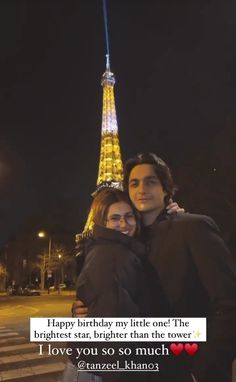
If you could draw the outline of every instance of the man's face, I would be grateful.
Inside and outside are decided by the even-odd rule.
[[[156,211],[158,215],[165,205],[164,200],[166,193],[163,189],[162,185],[157,177],[153,167],[151,164],[141,164],[134,167],[131,172],[129,178],[129,195],[132,202],[135,207],[139,212],[143,213],[154,212]]]

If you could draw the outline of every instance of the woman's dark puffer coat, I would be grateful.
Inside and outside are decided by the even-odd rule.
[[[147,284],[143,270],[142,260],[145,255],[145,250],[143,245],[135,239],[121,233],[117,231],[99,226],[94,226],[93,238],[90,242],[85,257],[85,263],[76,283],[76,288],[77,298],[83,301],[84,305],[88,307],[88,317],[133,317],[143,315],[148,316],[148,293],[145,293]]]

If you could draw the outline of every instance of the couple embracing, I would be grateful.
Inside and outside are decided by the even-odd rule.
[[[231,382],[232,361],[236,356],[236,270],[235,265],[214,221],[210,217],[183,213],[175,204],[171,212],[168,203],[173,196],[175,189],[170,170],[162,159],[153,154],[138,154],[127,162],[125,168],[124,186],[125,192],[109,189],[101,191],[95,198],[93,206],[95,224],[92,237],[85,245],[85,261],[81,272],[77,280],[77,302],[74,306],[75,316],[82,317],[207,317],[207,342],[200,344],[198,353],[193,357],[178,359],[173,356],[166,357],[165,361],[160,362],[160,372],[152,373],[108,373],[96,374],[78,371],[75,379],[69,376],[73,366],[68,365],[63,381],[93,382],[129,381],[186,382]],[[72,356],[72,362],[77,363]]]

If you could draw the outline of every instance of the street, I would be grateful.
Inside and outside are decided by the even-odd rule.
[[[61,295],[56,294],[36,296],[0,296],[0,381],[41,382],[59,382],[62,371],[66,361],[66,356],[50,356],[47,354],[39,355],[39,347],[37,343],[31,343],[29,340],[29,317],[63,317],[70,316],[71,306],[74,299],[74,292],[62,292]],[[67,343],[54,343],[55,346],[65,347]]]

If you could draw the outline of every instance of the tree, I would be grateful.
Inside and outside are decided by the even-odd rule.
[[[72,255],[66,250],[66,248],[60,245],[54,245],[51,250],[50,259],[48,252],[44,252],[37,256],[38,260],[35,264],[35,268],[39,268],[40,270],[41,285],[41,289],[45,289],[45,278],[47,274],[47,279],[52,278],[55,286],[60,283],[64,283],[64,271],[66,266],[73,263],[74,259]]]
[[[6,266],[1,263],[0,264],[0,290],[5,290],[6,282],[7,273]]]

